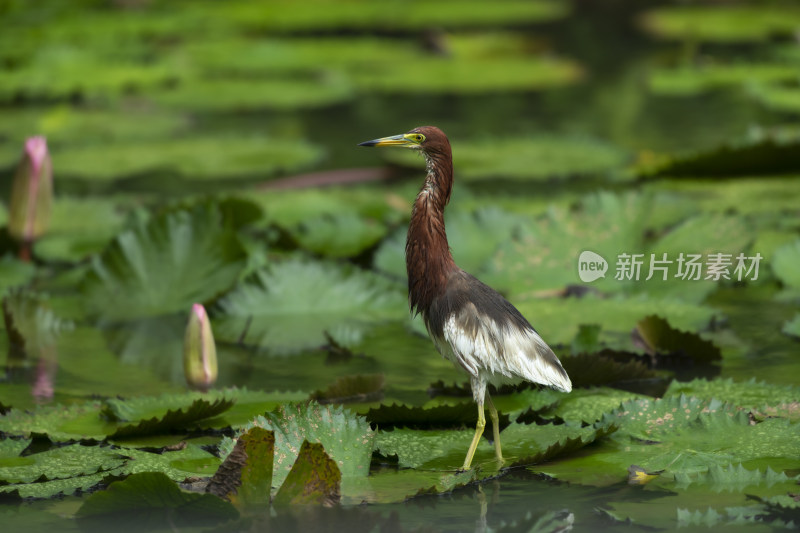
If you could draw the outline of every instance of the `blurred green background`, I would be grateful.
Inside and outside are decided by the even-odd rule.
[[[302,399],[352,375],[380,375],[380,394],[352,407],[361,412],[382,404],[430,405],[430,384],[461,384],[463,377],[437,355],[418,320],[407,317],[403,244],[411,205],[423,177],[423,161],[410,152],[356,148],[358,142],[431,124],[441,127],[452,141],[457,180],[447,218],[451,248],[458,264],[502,292],[524,313],[564,361],[582,352],[580,325],[598,325],[593,346],[643,354],[631,332],[642,318],[656,313],[680,330],[696,333],[722,350],[712,366],[661,368],[650,394],[664,393],[672,378],[762,379],[772,385],[797,385],[800,349],[800,8],[794,1],[523,0],[331,1],[0,0],[0,227],[6,224],[11,183],[26,137],[45,134],[52,156],[56,197],[49,231],[33,245],[34,262],[22,262],[7,231],[0,238],[0,289],[13,296],[13,313],[27,340],[28,358],[0,353],[7,372],[0,386],[0,404],[22,409],[99,397],[184,391],[181,351],[186,315],[194,301],[207,305],[219,346],[220,386],[245,386],[274,393],[276,402]],[[614,261],[620,253],[668,253],[673,260],[681,253],[762,254],[757,281],[614,280]],[[611,263],[606,278],[587,285],[578,278],[577,261],[581,250],[597,251]],[[590,388],[633,377],[612,373],[576,383]]]

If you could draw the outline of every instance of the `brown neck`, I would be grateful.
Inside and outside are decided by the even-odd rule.
[[[409,300],[412,311],[421,312],[425,316],[434,298],[444,293],[449,276],[457,268],[451,255],[445,230],[444,210],[449,200],[453,182],[453,170],[450,155],[449,153],[425,154],[428,173],[423,186],[416,198],[413,208],[406,242],[406,262],[408,278]]]

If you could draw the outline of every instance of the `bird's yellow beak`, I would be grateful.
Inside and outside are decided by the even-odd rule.
[[[378,147],[385,146],[396,146],[412,148],[419,148],[419,142],[415,140],[411,134],[400,134],[392,136],[385,137],[359,143],[359,146],[374,146]]]

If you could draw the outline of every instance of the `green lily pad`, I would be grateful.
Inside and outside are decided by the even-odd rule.
[[[800,269],[797,268],[800,263],[800,239],[780,247],[774,253],[771,265],[772,270],[775,275],[787,288],[796,289],[800,289]]]
[[[800,89],[795,86],[787,86],[775,83],[776,84],[764,84],[755,86],[749,91],[750,95],[762,104],[768,109],[784,113],[791,113],[795,114],[800,113]]]
[[[159,171],[174,172],[189,180],[208,180],[234,178],[266,178],[277,174],[294,172],[310,166],[322,157],[320,148],[301,140],[246,137],[235,138],[213,137],[195,137],[179,139],[128,142],[123,144],[107,145],[100,151],[95,146],[79,147],[53,151],[54,168],[58,169],[59,175],[91,180],[107,181]]]
[[[59,479],[44,481],[36,481],[29,483],[14,483],[0,486],[0,492],[8,493],[15,492],[22,498],[44,499],[60,495],[70,495],[89,491],[102,483],[104,479],[108,477],[109,472],[103,471],[98,473],[85,475],[80,475],[63,479]]]
[[[36,480],[44,481],[70,478],[114,470],[124,464],[124,458],[118,451],[96,446],[82,446],[78,444],[74,444],[22,457],[0,459],[0,479],[10,483],[29,483]]]
[[[11,458],[18,457],[22,451],[26,449],[31,444],[31,439],[23,438],[6,438],[0,441],[0,459]]]
[[[602,328],[599,338],[607,347],[629,351],[636,350],[630,339],[630,332],[635,328],[638,321],[645,316],[656,313],[664,317],[675,327],[682,330],[695,331],[705,328],[719,312],[709,307],[672,299],[655,299],[643,295],[634,297],[624,297],[620,296],[603,299],[589,296],[579,299],[574,298],[537,300],[531,299],[512,301],[520,311],[534,326],[549,344],[569,344],[575,335],[579,324],[600,324]],[[576,323],[575,317],[580,317]]]
[[[691,476],[684,474],[676,475],[675,480],[679,487],[685,488],[691,485],[704,485],[716,492],[726,491],[735,492],[742,492],[746,489],[763,485],[767,487],[788,482],[790,478],[783,472],[776,472],[768,467],[762,472],[760,469],[748,470],[740,463],[736,465],[730,464],[728,466],[712,465],[707,472]]]
[[[308,9],[300,11],[291,9],[292,3],[287,1],[276,2],[265,6],[256,6],[246,2],[238,3],[224,10],[217,6],[206,7],[207,14],[224,19],[223,14],[247,28],[273,32],[280,31],[284,32],[341,29],[345,28],[374,31],[381,28],[389,30],[406,29],[425,29],[433,27],[458,28],[541,22],[561,18],[568,12],[568,8],[560,3],[544,0],[529,1],[513,0],[504,0],[493,7],[475,0],[467,0],[459,3],[460,10],[452,10],[452,3],[447,0],[433,0],[409,10],[407,4],[399,0],[391,0],[380,6],[364,1],[341,4],[315,0],[307,5]]]
[[[583,251],[591,251],[612,262],[621,253],[632,253],[642,247],[644,225],[652,206],[652,199],[633,194],[623,195],[603,193],[585,198],[580,212],[575,213],[564,209],[551,209],[543,219],[523,227],[518,238],[502,245],[490,263],[485,282],[497,289],[504,290],[513,295],[535,295],[539,292],[548,294],[572,284],[581,284],[578,271],[579,258]],[[602,290],[620,291],[625,284],[615,280],[611,273],[606,273],[605,278],[594,281],[592,286]]]
[[[12,408],[9,412],[4,415],[0,416],[0,431],[9,435],[29,437],[32,433],[45,434],[53,440],[63,440],[90,439],[101,440],[108,434],[114,430],[114,425],[102,420],[100,416],[102,404],[97,400],[68,406],[57,405],[53,406],[37,406],[34,410],[26,411]]]
[[[372,324],[383,319],[398,318],[406,311],[405,296],[399,287],[373,273],[338,264],[297,259],[289,259],[257,272],[254,279],[240,285],[218,302],[220,311],[213,323],[216,338],[232,342],[242,341],[277,354],[288,354],[321,346],[326,343],[326,333],[342,346],[351,346],[359,341]]]
[[[125,421],[125,425],[121,423],[110,437],[115,438],[121,438],[158,433],[166,433],[191,426],[200,420],[218,415],[227,410],[233,405],[233,401],[223,398],[213,399],[205,399],[199,393],[179,395],[163,395],[159,397],[144,397],[127,400],[110,399],[106,401],[106,407],[103,412],[109,417],[120,422]]]
[[[613,455],[604,455],[603,460],[620,466],[638,464],[648,471],[665,470],[673,475],[705,472],[714,464],[725,466],[733,461],[744,462],[758,459],[762,465],[780,469],[799,453],[796,427],[787,419],[770,419],[752,426],[747,414],[715,401],[710,402],[682,395],[658,400],[637,400],[624,404],[618,412],[617,420],[621,428],[615,439],[622,444],[619,452]],[[630,435],[629,440],[619,440]]]
[[[187,309],[194,303],[213,299],[233,285],[244,265],[245,254],[230,224],[213,204],[197,206],[193,209],[168,213],[153,219],[146,224],[124,232],[95,260],[82,285],[87,307],[95,314],[101,315],[107,320],[117,320],[156,315]],[[109,307],[109,301],[114,301],[114,305]]]
[[[258,79],[248,78],[188,78],[180,82],[177,86],[150,93],[154,101],[168,108],[207,112],[243,112],[270,109],[298,109],[324,107],[348,101],[353,97],[353,89],[344,77],[338,75],[305,76],[308,79],[286,78]],[[278,140],[274,152],[270,145],[275,141],[263,142],[262,149],[268,149],[271,157],[262,159],[275,167],[277,162],[301,163],[300,154],[314,154],[308,147],[298,143],[293,144]],[[293,154],[286,154],[281,158],[280,148],[294,150]],[[297,158],[297,162],[293,161],[292,155]],[[251,158],[255,159],[255,152]]]
[[[714,64],[695,67],[685,67],[678,69],[662,69],[652,72],[649,79],[649,87],[655,94],[674,96],[690,96],[720,88],[733,87],[746,87],[756,84],[769,84],[786,81],[790,81],[796,78],[797,66],[785,64],[740,64],[734,65]]]
[[[669,325],[668,321],[655,315],[650,315],[639,321],[636,330],[646,346],[648,353],[659,354],[673,354],[678,353],[682,356],[689,357],[695,364],[708,364],[723,359],[720,349],[711,342],[701,338],[695,333],[677,330]]]
[[[162,473],[142,473],[131,475],[125,480],[112,483],[107,489],[88,496],[75,515],[84,526],[99,529],[108,526],[108,520],[113,517],[114,522],[123,525],[128,530],[149,530],[159,527],[168,520],[172,527],[207,526],[238,518],[238,513],[232,505],[213,495],[184,492],[172,481]]]
[[[5,255],[0,260],[0,294],[6,293],[6,289],[27,284],[33,277],[35,273],[35,266],[31,263],[22,261],[15,258],[10,255]]]
[[[42,46],[30,59],[28,63],[17,68],[4,68],[2,74],[4,82],[0,92],[0,99],[7,101],[20,96],[31,99],[61,99],[78,94],[88,99],[119,98],[125,91],[151,89],[175,79],[177,73],[174,66],[161,61],[142,62],[128,57],[111,59],[88,49],[69,46]]]
[[[635,393],[606,387],[597,387],[586,389],[578,389],[568,394],[560,393],[563,397],[556,408],[549,414],[559,417],[566,421],[577,423],[587,423],[592,424],[603,419],[604,415],[615,410],[623,403],[634,399],[643,397]]]
[[[362,217],[354,213],[333,215],[324,214],[306,220],[294,228],[290,228],[290,232],[297,240],[301,247],[314,253],[334,258],[353,257],[377,244],[385,235],[387,231],[386,226],[378,221]]]
[[[295,404],[281,406],[276,412],[268,413],[255,419],[250,427],[262,427],[275,432],[275,462],[273,476],[273,486],[280,486],[290,471],[304,441],[321,443],[341,472],[343,482],[368,476],[375,434],[364,419],[349,412],[340,407],[324,406],[314,403],[305,405]],[[226,438],[220,446],[221,453],[226,454],[232,450],[233,442]]]
[[[785,322],[782,327],[781,331],[786,334],[792,336],[796,338],[800,338],[800,313],[797,313],[794,318]]]
[[[77,262],[94,253],[101,252],[123,226],[123,214],[116,202],[102,199],[89,198],[59,197],[58,201],[54,203],[51,218],[51,229],[33,244],[35,255],[47,261],[64,261]]]
[[[156,472],[164,474],[174,481],[181,482],[190,477],[211,477],[217,469],[221,461],[218,457],[204,450],[195,444],[190,444],[184,448],[174,451],[164,451],[160,454],[136,449],[124,448],[117,451],[129,459],[118,471],[117,475],[123,475]]]
[[[763,41],[774,35],[787,35],[792,33],[800,23],[800,11],[793,6],[772,6],[768,9],[755,5],[733,5],[720,9],[715,6],[672,6],[647,12],[642,19],[643,26],[658,36],[674,39],[686,39],[715,42],[742,42]]]
[[[695,178],[699,177],[720,178],[761,176],[795,173],[800,166],[799,142],[796,137],[782,138],[765,137],[752,141],[727,144],[710,150],[664,158],[654,164],[642,165],[638,173],[643,177]]]
[[[12,140],[21,146],[27,136],[34,132],[47,136],[48,145],[59,146],[94,143],[107,144],[105,143],[148,139],[154,136],[167,136],[187,129],[189,125],[186,117],[163,110],[151,112],[138,108],[134,111],[85,108],[76,108],[66,104],[49,107],[23,107],[5,110],[4,114],[7,119],[0,125],[0,133],[4,138]],[[58,201],[53,205],[56,212],[63,197],[59,197]],[[95,145],[95,149],[101,152],[107,147]],[[73,224],[81,222],[73,220]]]
[[[453,156],[457,162],[456,179],[469,181],[498,178],[541,181],[556,178],[603,176],[622,169],[628,156],[618,148],[597,140],[585,138],[555,137],[538,136],[540,137],[488,138],[484,140],[460,141],[456,140],[452,142]],[[414,153],[396,150],[385,152],[385,157],[394,163],[414,168],[424,169],[424,161]]]
[[[731,378],[708,380],[700,378],[687,382],[673,381],[665,393],[664,397],[684,395],[702,398],[714,398],[744,408],[754,408],[768,405],[773,406],[780,404],[800,401],[800,386],[781,386],[758,381],[754,378],[748,381],[735,381]]]

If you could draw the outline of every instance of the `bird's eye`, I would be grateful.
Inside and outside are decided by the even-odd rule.
[[[417,142],[422,142],[425,140],[425,136],[421,134],[415,134],[414,139]]]

